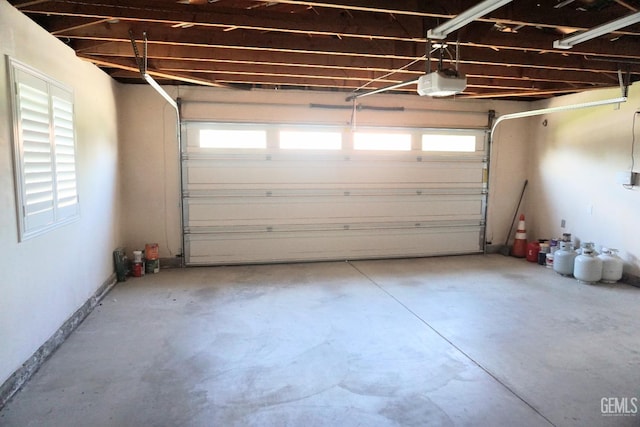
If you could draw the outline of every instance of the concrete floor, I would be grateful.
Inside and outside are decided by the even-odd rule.
[[[627,398],[629,412],[634,409],[630,399],[640,399],[640,289],[622,285],[584,285],[535,264],[499,255],[442,258],[167,270],[117,285],[103,301],[0,414],[1,426],[419,426],[563,426],[640,425],[640,415],[603,416],[601,406],[602,398]]]

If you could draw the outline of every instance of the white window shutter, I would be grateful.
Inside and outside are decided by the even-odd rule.
[[[78,201],[76,177],[76,167],[73,119],[73,106],[72,102],[57,96],[53,96],[52,101],[55,165],[56,214],[57,220],[62,220],[77,213]]]
[[[15,88],[13,96],[15,118],[15,164],[19,218],[20,240],[26,239],[78,218],[79,210],[77,184],[73,96],[71,91],[52,81],[45,76],[16,61],[11,60],[13,84]]]
[[[35,87],[33,80],[26,84],[21,81],[18,85],[18,96],[20,120],[19,124],[21,140],[20,152],[22,169],[22,202],[25,234],[54,223],[54,200],[52,158],[50,139],[49,97],[45,85],[44,90]]]

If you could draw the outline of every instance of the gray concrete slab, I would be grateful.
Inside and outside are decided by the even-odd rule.
[[[594,425],[637,425],[640,416],[602,416],[599,405],[603,397],[640,397],[638,317],[639,289],[622,286],[586,286],[524,261],[495,255],[361,262],[175,269],[118,284],[32,379],[0,413],[0,425],[7,426],[326,426],[409,426],[486,425],[503,426]]]
[[[640,289],[624,285],[585,285],[535,264],[496,255],[488,257],[472,257],[370,262],[359,262],[354,265],[447,340],[556,425],[594,426],[607,425],[640,425],[640,414],[636,414],[635,405],[640,411],[640,335],[638,331],[640,316]],[[619,410],[610,411],[613,401],[607,398],[617,398],[620,404],[628,403],[628,413],[623,415]],[[606,412],[615,412],[603,416],[602,403]]]

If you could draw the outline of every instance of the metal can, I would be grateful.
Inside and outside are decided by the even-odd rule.
[[[554,262],[554,253],[547,253],[545,263],[547,268],[553,268]]]
[[[144,272],[144,264],[141,262],[134,262],[132,268],[132,275],[135,277],[139,277],[143,276]]]

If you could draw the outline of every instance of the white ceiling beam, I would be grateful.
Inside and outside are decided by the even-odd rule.
[[[561,39],[554,41],[553,47],[559,49],[570,49],[576,45],[590,40],[616,31],[620,29],[631,25],[640,22],[640,12],[636,12],[619,19],[606,23],[583,32]]]
[[[441,40],[446,38],[451,33],[475,20],[512,1],[513,0],[485,0],[433,29],[428,30],[427,35],[427,39],[436,39]]]

